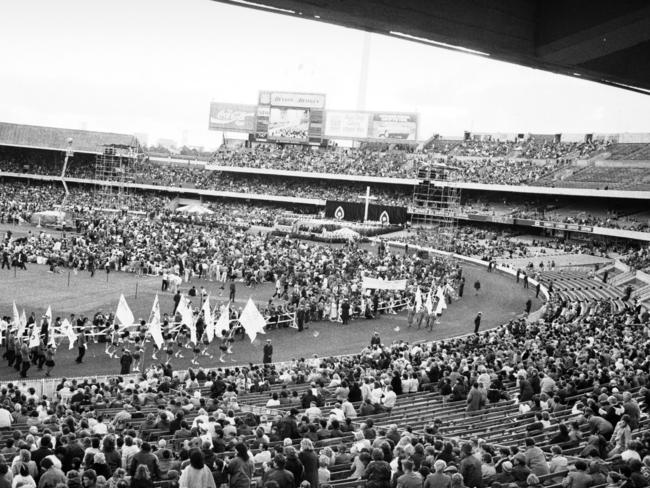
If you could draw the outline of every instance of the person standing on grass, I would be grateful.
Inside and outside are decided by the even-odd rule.
[[[45,376],[49,377],[53,368],[54,368],[55,364],[54,357],[55,359],[56,350],[55,345],[49,344],[45,351],[45,361],[46,371]]]
[[[21,364],[20,375],[23,379],[27,377],[27,372],[29,369],[31,364],[30,355],[30,350],[26,341],[23,341],[20,350],[21,360]]]
[[[477,295],[478,295],[481,287],[480,281],[478,280],[476,280],[475,284],[474,282],[474,286],[476,294]]]
[[[79,364],[83,362],[83,359],[85,355],[87,347],[87,338],[85,328],[81,327],[79,331],[77,338],[78,355],[75,361]]]
[[[474,320],[474,334],[478,334],[481,322],[482,314],[482,313],[480,310]]]
[[[174,306],[173,310],[172,315],[175,315],[178,307],[180,303],[182,297],[180,289],[178,289],[175,294],[173,298]]]
[[[273,346],[272,347],[271,339],[267,339],[265,344],[263,348],[263,364],[267,364],[272,362]]]
[[[235,299],[236,291],[236,285],[233,278],[232,280],[232,277],[229,286],[229,300],[234,303]]]

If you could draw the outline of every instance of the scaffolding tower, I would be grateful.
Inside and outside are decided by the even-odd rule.
[[[450,176],[457,169],[441,163],[433,163],[418,169],[418,177],[419,183],[414,187],[412,204],[409,208],[412,227],[430,230],[430,241],[438,249],[452,252],[453,242],[457,234],[458,222],[458,216],[460,212],[461,198],[461,189],[449,185]]]
[[[132,168],[137,160],[137,153],[133,147],[117,145],[105,145],[101,154],[97,155],[95,163],[95,181],[94,202],[95,208],[115,208],[120,209],[128,207],[128,202],[129,188],[126,184],[134,181]]]

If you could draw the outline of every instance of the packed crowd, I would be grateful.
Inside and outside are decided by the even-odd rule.
[[[188,185],[192,187],[201,189],[263,195],[284,196],[329,200],[348,200],[351,195],[355,195],[365,190],[365,185],[346,182],[338,182],[335,186],[326,181],[308,180],[297,178],[249,175],[245,174],[237,175],[204,169],[199,167],[163,165],[152,163],[143,163],[138,165],[136,170],[139,175],[134,181],[138,182],[166,186],[177,186]],[[384,205],[394,205],[403,206],[407,205],[413,195],[410,188],[384,186],[373,186],[373,192]]]
[[[646,246],[631,252],[623,259],[624,263],[630,266],[634,269],[639,270],[650,270],[650,246]]]
[[[213,165],[289,170],[299,172],[318,172],[338,174],[390,177],[415,178],[419,169],[440,162],[440,148],[435,147],[414,151],[393,149],[379,150],[335,147],[326,149],[298,146],[284,146],[268,144],[252,148],[220,149],[212,160]],[[559,156],[579,153],[579,147],[600,148],[598,144],[582,145],[537,143],[533,141],[523,144],[482,141],[460,141],[448,151],[441,151],[447,156],[446,162],[455,168],[450,177],[457,181],[518,185],[554,185],[553,175],[571,164],[572,159]],[[359,185],[339,182],[335,186],[297,178],[289,179],[220,172],[206,169],[204,164],[156,163],[146,160],[135,163],[126,176],[128,181],[148,184],[264,194],[301,196],[307,198],[338,199],[357,190]],[[0,171],[54,175],[60,175],[63,164],[61,158],[45,151],[27,153],[11,148],[0,152]],[[77,155],[70,159],[66,173],[68,177],[89,178],[94,177],[94,161],[89,156]],[[410,199],[410,192],[388,187],[376,187],[384,202],[403,205]],[[536,162],[540,157],[544,162]]]
[[[105,209],[118,211],[129,210],[154,215],[165,210],[172,199],[158,196],[154,194],[132,193],[117,195],[100,194],[93,190],[85,187],[70,187],[70,192],[67,197],[61,183],[48,183],[17,181],[7,181],[0,183],[0,187],[3,197],[0,203],[0,223],[9,223],[30,222],[34,213],[58,209],[71,215],[90,215],[94,209]]]
[[[531,184],[551,174],[566,165],[568,163],[561,161],[547,162],[540,164],[528,159],[458,159],[450,158],[447,163],[456,169],[450,173],[450,179],[457,181],[514,185]]]
[[[486,215],[499,218],[515,218],[591,226],[647,232],[649,228],[649,219],[645,212],[642,212],[643,204],[632,205],[628,204],[607,207],[596,205],[585,206],[574,201],[557,199],[553,201],[547,198],[533,198],[524,195],[496,198],[466,198],[459,209],[459,213],[467,215],[473,214]]]
[[[556,142],[545,139],[537,139],[533,137],[527,140],[513,141],[504,141],[489,139],[460,141],[449,144],[450,140],[439,144],[434,141],[435,152],[452,156],[461,156],[481,158],[514,158],[556,160],[568,158],[572,159],[586,157],[594,153],[605,150],[612,142],[601,140],[595,140],[580,143]]]
[[[326,150],[293,146],[258,145],[254,148],[234,150],[224,149],[217,152],[213,161],[217,165],[255,168],[342,174],[379,176],[386,177],[408,177],[414,174],[414,166],[412,160],[413,154],[405,151],[394,150],[378,151],[349,148],[333,148]]]
[[[411,245],[419,245],[451,251],[455,253],[488,261],[502,259],[524,258],[547,254],[551,256],[558,253],[577,254],[586,254],[600,256],[606,256],[612,252],[624,253],[628,251],[625,246],[595,242],[572,242],[561,239],[525,240],[517,239],[517,234],[504,230],[496,226],[478,228],[469,226],[455,228],[452,235],[444,235],[439,228],[414,228],[401,237],[391,238],[393,240]]]
[[[345,300],[349,299],[350,315],[366,313],[369,306],[375,314],[378,306],[404,306],[404,292],[381,291],[373,296],[373,303],[366,304],[361,294],[362,277],[380,277],[390,280],[408,279],[411,293],[415,284],[423,287],[442,286],[456,277],[456,270],[441,262],[426,263],[416,257],[390,254],[381,245],[377,254],[352,242],[339,249],[324,245],[307,243],[283,237],[247,232],[249,221],[238,227],[230,214],[225,221],[196,221],[161,212],[155,219],[133,218],[127,215],[108,216],[97,214],[84,218],[80,215],[75,222],[77,234],[53,235],[45,232],[31,233],[25,238],[4,240],[2,253],[25,254],[28,262],[46,262],[54,272],[63,267],[94,273],[98,269],[110,271],[127,271],[155,275],[173,274],[189,281],[195,276],[221,281],[240,280],[250,287],[266,281],[276,285],[276,295],[285,299],[295,311],[338,319]]]
[[[171,487],[194,488],[214,487],[249,488],[254,480],[266,488],[326,487],[332,484],[332,467],[347,465],[349,480],[363,480],[369,488],[492,487],[540,488],[544,479],[570,487],[602,486],[636,488],[648,486],[650,441],[645,429],[650,397],[648,379],[647,313],[636,307],[615,313],[597,302],[587,313],[576,312],[577,305],[555,297],[548,305],[543,320],[529,325],[519,319],[482,334],[432,343],[383,345],[377,335],[359,355],[320,359],[298,359],[287,364],[191,371],[183,375],[166,366],[151,367],[140,379],[61,381],[52,397],[39,398],[34,391],[16,384],[0,388],[0,429],[5,429],[4,446],[0,451],[0,484],[15,487],[152,487],[156,481]],[[403,395],[423,391],[437,392],[445,402],[461,401],[457,408],[476,412],[514,397],[519,405],[518,428],[532,435],[545,434],[541,449],[531,437],[521,445],[492,445],[489,440],[448,438],[444,433],[456,423],[444,416],[429,420],[421,431],[406,425],[388,424]],[[242,411],[248,393],[262,393],[275,385],[263,416]],[[375,428],[371,415],[387,413],[386,426]],[[577,450],[571,459],[562,450]]]

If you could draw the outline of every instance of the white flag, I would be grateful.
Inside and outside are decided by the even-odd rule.
[[[253,302],[252,298],[249,299],[239,319],[239,321],[252,342],[254,341],[257,334],[260,333],[265,334],[264,328],[266,324],[265,320]]]
[[[17,331],[17,337],[21,337],[23,330],[24,332],[24,326],[23,328],[22,323],[20,315],[16,306],[15,301],[13,303],[13,317],[14,327]]]
[[[190,341],[196,344],[196,328],[194,322],[192,310],[189,306],[189,301],[186,297],[182,297],[177,308],[177,313],[181,315],[181,323],[188,327],[190,331]]]
[[[122,326],[129,327],[133,325],[135,321],[134,316],[129,307],[125,299],[123,294],[121,294],[118,304],[115,316],[115,320],[121,324]]]
[[[224,336],[224,330],[228,334],[230,327],[230,316],[229,303],[224,306],[218,320],[214,326],[214,333],[216,337],[221,338]]]
[[[427,312],[427,313],[431,314],[433,311],[432,292],[431,288],[428,293],[425,305]]]
[[[23,307],[20,319],[20,332],[19,336],[22,336],[26,328],[27,324],[27,320],[24,308]]]
[[[158,295],[156,294],[150,315],[149,320],[149,330],[152,338],[154,342],[159,349],[163,347],[164,341],[162,333],[160,315],[160,311]]]
[[[202,307],[202,309],[205,325],[205,332],[208,342],[212,342],[214,338],[215,332],[215,324],[210,306],[209,299],[209,295],[206,297]]]
[[[419,286],[418,286],[416,291],[415,298],[415,311],[418,312],[422,309],[422,293]]]
[[[436,305],[436,309],[435,311],[436,315],[441,315],[443,311],[443,301],[439,299]]]
[[[48,306],[48,308],[45,314],[46,317],[48,322],[48,344],[54,346],[56,345],[54,333],[55,332],[53,323],[51,306]]]
[[[61,329],[62,333],[66,335],[69,341],[69,349],[73,349],[75,343],[77,339],[77,335],[74,332],[72,324],[71,324],[66,317],[61,324]]]
[[[40,328],[35,321],[32,325],[32,328],[29,343],[29,347],[32,348],[38,347],[40,342]]]

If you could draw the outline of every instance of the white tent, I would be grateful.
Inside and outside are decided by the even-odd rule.
[[[31,223],[35,225],[56,225],[64,222],[65,218],[65,213],[61,211],[51,210],[47,211],[35,212],[31,217]]]
[[[338,229],[332,232],[331,234],[334,238],[335,237],[345,238],[349,240],[356,239],[360,238],[360,234],[357,232],[349,228],[345,227],[344,228]]]
[[[176,209],[176,211],[186,214],[204,215],[209,214],[213,214],[214,212],[206,207],[199,204],[191,204],[189,205],[183,206]]]

